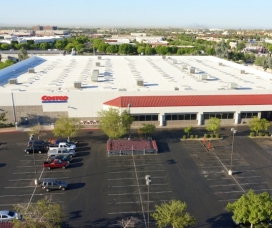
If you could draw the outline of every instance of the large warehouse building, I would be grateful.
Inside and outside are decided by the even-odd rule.
[[[33,124],[37,123],[46,124],[54,123],[60,115],[66,115],[70,117],[78,117],[85,124],[96,124],[100,122],[97,116],[98,111],[112,107],[122,110],[128,109],[133,116],[135,120],[132,126],[136,127],[144,123],[153,123],[159,126],[190,126],[204,125],[210,117],[222,118],[221,125],[247,124],[253,116],[263,117],[271,120],[272,100],[272,75],[268,73],[214,57],[186,56],[76,56],[50,56],[42,57],[34,56],[0,71],[0,111],[7,111],[8,122],[23,124]]]

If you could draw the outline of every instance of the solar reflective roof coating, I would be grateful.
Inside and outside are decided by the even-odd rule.
[[[73,82],[81,82],[81,89],[93,91],[109,90],[126,91],[171,91],[175,90],[188,91],[216,91],[233,89],[243,91],[267,91],[268,94],[272,87],[272,74],[261,71],[242,65],[209,56],[167,56],[164,58],[161,56],[101,56],[101,60],[96,56],[60,56],[34,56],[32,61],[22,65],[19,69],[13,70],[12,66],[10,71],[0,76],[0,91],[10,90],[29,91],[43,91],[58,90],[63,91],[76,90]],[[17,78],[17,84],[9,84],[9,79]],[[35,73],[29,73],[29,68],[33,68]]]

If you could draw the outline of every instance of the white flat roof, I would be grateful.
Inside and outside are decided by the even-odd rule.
[[[264,72],[242,65],[237,64],[214,57],[188,56],[166,56],[166,60],[159,56],[102,56],[100,61],[97,56],[65,56],[47,56],[31,57],[34,59],[18,69],[14,70],[16,64],[10,67],[10,73],[7,68],[4,75],[0,73],[0,92],[13,90],[28,91],[47,91],[58,90],[62,91],[79,90],[73,87],[75,81],[82,81],[82,90],[97,91],[121,90],[134,91],[172,91],[177,90],[204,91],[213,91],[228,90],[229,83],[236,84],[238,88],[235,90],[260,91],[270,90],[267,93],[271,92],[272,86],[272,74]],[[98,82],[92,82],[91,77],[93,70],[99,70]],[[17,78],[18,84],[15,85],[7,83],[10,78]],[[143,80],[144,86],[137,86],[137,80]],[[28,68],[34,68],[36,73],[28,73]],[[195,68],[195,73],[190,73],[190,67]],[[96,62],[100,62],[100,67],[96,66]],[[208,79],[203,81],[200,77]],[[241,73],[242,69],[246,73]]]

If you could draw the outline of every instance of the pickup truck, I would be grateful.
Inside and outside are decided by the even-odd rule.
[[[72,144],[64,143],[66,142],[61,142],[61,143],[54,145],[51,144],[49,147],[49,149],[54,149],[58,148],[62,149],[64,148],[68,150],[76,150],[76,145]]]
[[[64,148],[65,149],[54,148],[53,149],[49,149],[49,151],[47,153],[49,157],[57,155],[64,155],[68,156],[73,157],[77,154],[76,153],[74,150],[68,150]]]
[[[56,159],[53,161],[45,161],[43,165],[43,167],[48,169],[55,168],[62,168],[64,169],[70,164],[65,161],[63,161]]]

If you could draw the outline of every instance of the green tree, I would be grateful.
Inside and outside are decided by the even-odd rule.
[[[221,120],[215,117],[211,117],[208,122],[206,128],[207,131],[213,131],[214,133],[215,134],[217,130],[218,130],[220,126]]]
[[[54,136],[56,136],[67,137],[68,141],[70,141],[70,137],[75,137],[79,134],[82,129],[83,126],[78,122],[80,122],[78,118],[70,118],[66,116],[60,116],[56,122],[53,131]]]
[[[122,54],[126,54],[127,55],[133,53],[133,49],[132,45],[128,44],[121,44],[119,47],[119,53]]]
[[[45,42],[43,43],[41,43],[40,46],[41,49],[44,50],[50,49],[51,45],[49,43]]]
[[[127,133],[129,124],[132,124],[130,114],[126,111],[124,111],[120,113],[119,109],[110,108],[107,110],[103,110],[97,113],[100,121],[100,129],[110,138],[119,138],[125,134]]]
[[[189,127],[184,128],[184,132],[187,133],[187,134],[189,138],[189,135],[192,131],[193,127],[192,129],[192,126],[187,126]]]
[[[50,199],[42,199],[37,201],[37,203],[30,203],[28,206],[28,203],[22,203],[15,205],[14,206],[14,210],[24,216],[22,220],[13,220],[12,222],[14,226],[12,227],[15,228],[60,228],[61,226],[61,218],[63,215],[62,209],[60,205],[54,202],[49,198]]]
[[[7,121],[6,114],[9,112],[1,112],[0,115],[0,125],[1,125],[5,124],[3,123]]]
[[[228,58],[228,48],[229,50],[227,43],[225,41],[222,41],[218,42],[215,46],[215,52],[217,57],[222,58]]]
[[[245,42],[238,42],[237,47],[236,46],[237,51],[241,51],[246,47]]]
[[[154,48],[150,47],[146,47],[145,50],[145,55],[154,55],[156,52]]]
[[[119,49],[118,45],[110,45],[106,48],[106,52],[111,54],[118,53]]]
[[[196,219],[187,212],[186,213],[187,205],[187,204],[178,200],[172,200],[168,203],[163,203],[159,206],[155,204],[156,211],[153,213],[151,213],[151,216],[155,219],[158,226],[160,228],[166,227],[170,225],[174,228],[181,228],[196,225]]]
[[[211,56],[215,55],[215,51],[214,48],[210,47],[207,47],[205,51],[206,51],[207,55],[213,55]]]
[[[253,190],[249,190],[246,194],[244,194],[236,201],[232,203],[228,203],[226,209],[227,207],[227,210],[233,213],[233,220],[237,222],[238,223],[244,223],[248,222],[251,224],[251,228],[254,225],[266,220],[271,219],[272,219],[272,199],[268,192],[264,192],[259,194],[255,194]]]
[[[8,50],[12,47],[11,46],[10,44],[2,43],[1,45],[1,49],[4,50]]]
[[[145,136],[146,138],[146,135],[151,133],[155,132],[156,128],[157,127],[153,124],[147,124],[143,123],[143,127],[140,128],[140,131],[145,134]]]
[[[41,126],[39,122],[37,125],[31,127],[29,133],[29,135],[35,134],[33,135],[37,136],[38,139],[41,139],[39,138],[45,135],[44,128],[42,125]]]
[[[28,55],[27,51],[23,48],[21,48],[19,54],[18,52],[18,57],[20,61],[24,60],[28,58],[29,58]]]
[[[254,116],[253,119],[250,120],[249,123],[250,130],[255,131],[258,135],[258,132],[263,130],[267,130],[270,125],[270,122],[264,118],[261,119],[256,116]]]

